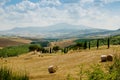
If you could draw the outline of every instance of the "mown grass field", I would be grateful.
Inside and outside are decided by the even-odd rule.
[[[112,64],[112,62],[108,62],[102,63],[100,61],[100,56],[103,54],[120,54],[120,45],[116,45],[118,46],[111,46],[110,50],[109,48],[108,50],[106,46],[103,46],[98,49],[100,50],[96,50],[96,48],[92,48],[91,50],[85,50],[71,51],[67,54],[60,54],[62,53],[54,54],[40,54],[43,56],[38,56],[38,54],[33,55],[32,53],[24,54],[16,57],[2,58],[0,60],[0,65],[4,65],[9,67],[13,69],[15,71],[24,71],[28,73],[30,78],[30,80],[67,80],[68,73],[69,74],[77,80],[79,80],[79,78],[78,74],[80,71],[80,66],[83,66],[83,71],[89,70],[91,66],[91,65],[98,64],[102,65],[103,66],[110,64]],[[58,67],[57,73],[49,74],[48,70],[48,66],[50,66],[51,65],[57,65]],[[86,79],[85,76],[82,76],[84,80]]]

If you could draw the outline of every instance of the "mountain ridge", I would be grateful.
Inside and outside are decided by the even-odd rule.
[[[50,38],[63,38],[78,37],[84,37],[97,36],[101,35],[105,36],[110,35],[115,35],[120,34],[120,30],[112,30],[100,29],[89,27],[82,25],[74,25],[63,23],[59,23],[61,24],[50,25],[52,26],[40,27],[28,27],[22,28],[24,27],[20,28],[22,27],[17,27],[10,30],[4,31],[2,32],[5,33],[6,33],[6,36],[8,34],[20,36],[25,37],[35,37]]]

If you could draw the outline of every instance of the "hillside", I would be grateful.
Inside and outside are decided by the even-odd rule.
[[[111,62],[101,63],[100,60],[100,56],[103,54],[116,54],[120,53],[119,49],[120,47],[120,46],[113,46],[109,49],[106,49],[106,46],[101,47],[99,50],[96,50],[96,48],[92,48],[91,50],[75,51],[71,51],[67,54],[42,54],[42,55],[40,58],[37,54],[35,55],[30,54],[32,53],[25,54],[18,57],[13,57],[2,59],[0,61],[2,65],[6,65],[13,68],[13,69],[18,71],[19,70],[23,71],[26,70],[30,77],[30,80],[67,80],[67,78],[68,74],[72,75],[77,80],[79,80],[79,76],[77,76],[80,70],[80,67],[78,67],[83,65],[83,69],[84,71],[90,69],[90,66],[94,64],[99,64],[103,66],[108,65],[110,63],[111,65]],[[57,72],[53,74],[49,74],[48,71],[48,66],[50,66],[51,65],[56,65],[58,66],[58,70]],[[85,78],[84,76],[83,78]]]
[[[26,37],[30,37],[39,38],[37,37],[42,38],[60,38],[58,39],[67,38],[74,38],[78,37],[81,38],[79,37],[84,38],[94,36],[107,36],[112,34],[116,34],[120,33],[119,31],[115,32],[110,30],[102,29],[100,29],[89,27],[82,25],[74,25],[63,23],[59,23],[61,24],[57,24],[49,26],[44,26],[38,27],[40,26],[35,27],[37,26],[29,27],[25,27],[25,28],[23,27],[19,28],[21,27],[14,28],[10,30],[5,31],[1,31],[0,34],[3,35],[8,35],[6,36],[10,35],[19,36]]]
[[[1,37],[0,40],[0,47],[15,46],[16,45],[27,44],[31,42],[31,41],[26,39],[20,38],[6,38],[8,37],[5,38]]]

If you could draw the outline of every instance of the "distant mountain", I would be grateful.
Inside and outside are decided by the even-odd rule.
[[[77,30],[81,30],[90,29],[90,27],[83,26],[77,25],[73,25],[62,23],[61,24],[51,25],[53,26],[41,27],[32,27],[20,28],[20,27],[12,29],[13,30],[9,30],[9,32],[30,32],[37,33],[46,32],[44,33],[49,32],[60,32],[69,31],[73,30],[71,31]]]
[[[0,34],[7,35],[12,35],[26,37],[30,37],[45,38],[66,38],[77,37],[81,38],[80,37],[82,38],[94,36],[102,36],[115,35],[120,34],[120,30],[112,31],[113,30],[98,29],[85,26],[81,25],[72,25],[64,23],[60,23],[62,24],[58,24],[44,27],[31,27],[21,28],[19,27],[11,29],[12,30],[4,31],[0,32]]]

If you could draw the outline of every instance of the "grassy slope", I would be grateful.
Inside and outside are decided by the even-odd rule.
[[[61,48],[62,48],[75,44],[74,40],[77,40],[75,39],[65,39],[67,40],[63,40],[55,42],[55,41],[50,43],[49,47],[58,46]]]
[[[76,75],[78,74],[80,69],[79,66],[79,65],[83,65],[85,70],[87,67],[89,70],[90,65],[95,64],[97,63],[102,65],[106,64],[107,66],[107,63],[100,63],[100,55],[103,54],[111,54],[120,53],[119,49],[120,47],[120,46],[112,46],[109,50],[108,48],[107,50],[105,45],[104,47],[102,47],[98,50],[95,49],[82,51],[72,51],[68,53],[70,54],[61,55],[63,54],[46,54],[42,57],[38,57],[38,55],[32,55],[29,53],[30,54],[25,54],[18,57],[12,57],[0,60],[0,64],[2,64],[3,66],[3,64],[11,67],[12,66],[14,70],[22,69],[23,70],[27,70],[25,71],[29,72],[30,78],[30,80],[66,80],[66,76],[69,74],[71,74],[73,77],[78,78]],[[51,64],[59,66],[58,67],[58,71],[57,72],[53,74],[49,74],[47,68],[49,67],[47,66],[53,65]]]
[[[4,38],[0,37],[0,47],[15,46],[16,45],[27,44],[31,42],[32,41],[21,38]]]

